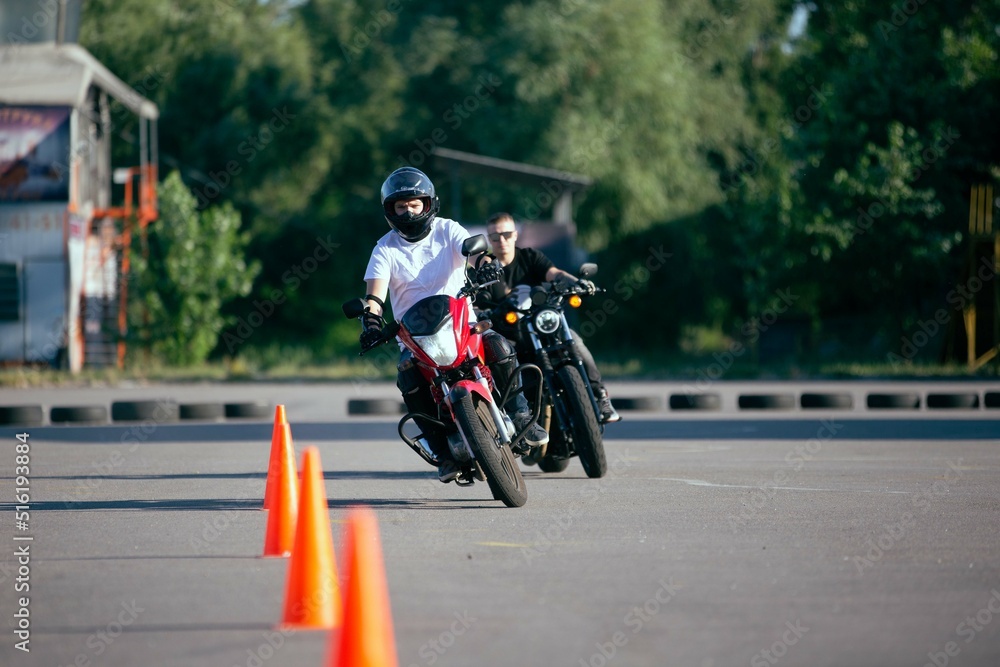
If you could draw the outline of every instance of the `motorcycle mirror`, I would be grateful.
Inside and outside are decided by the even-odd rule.
[[[468,257],[472,255],[479,254],[487,251],[488,247],[487,241],[485,236],[481,234],[467,238],[463,243],[461,252],[463,256]]]
[[[366,302],[360,298],[356,298],[343,303],[342,308],[345,317],[349,319],[355,319],[363,315],[367,306]]]
[[[598,271],[598,266],[594,263],[584,263],[581,267],[579,272],[580,278],[588,278],[595,275]]]

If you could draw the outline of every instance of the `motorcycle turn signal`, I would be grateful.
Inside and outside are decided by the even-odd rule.
[[[567,300],[570,306],[574,308],[579,308],[582,304],[582,298],[576,294],[572,294]]]

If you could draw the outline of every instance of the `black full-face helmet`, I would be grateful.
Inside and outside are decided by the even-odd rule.
[[[403,167],[394,171],[384,182],[381,189],[381,197],[385,217],[389,225],[404,239],[410,242],[416,242],[426,237],[430,231],[431,222],[440,209],[440,201],[436,195],[434,185],[424,173],[414,167]],[[412,199],[419,198],[423,200],[424,207],[421,213],[416,215],[408,211],[401,215],[396,214],[394,207],[395,201]]]

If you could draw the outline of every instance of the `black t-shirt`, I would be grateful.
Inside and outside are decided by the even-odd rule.
[[[510,263],[503,267],[504,278],[501,282],[492,286],[478,297],[476,306],[482,308],[492,308],[503,300],[510,288],[519,285],[538,286],[545,282],[547,271],[555,265],[544,253],[532,248],[515,248],[514,257]]]

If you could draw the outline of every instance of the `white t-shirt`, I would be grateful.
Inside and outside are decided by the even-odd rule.
[[[455,296],[465,283],[464,270],[466,259],[461,253],[462,244],[471,234],[458,223],[450,219],[435,217],[431,225],[431,231],[424,239],[412,243],[405,240],[395,231],[391,231],[378,240],[373,251],[365,273],[365,280],[383,279],[388,281],[388,290],[394,318],[399,321],[411,306],[423,298],[434,295]]]

